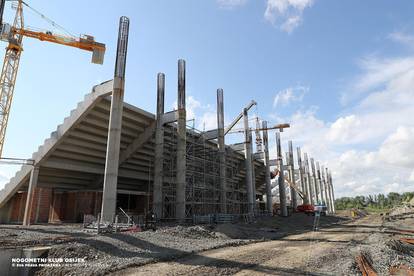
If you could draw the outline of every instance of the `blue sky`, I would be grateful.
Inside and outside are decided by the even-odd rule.
[[[411,119],[414,99],[414,1],[376,1],[278,0],[227,0],[183,1],[173,0],[65,1],[27,0],[29,4],[75,34],[91,34],[108,46],[104,66],[91,64],[89,53],[75,49],[29,39],[25,39],[3,156],[28,158],[95,84],[112,78],[119,16],[126,15],[131,19],[125,101],[151,112],[155,111],[156,74],[163,71],[166,75],[166,109],[172,109],[176,96],[176,60],[183,57],[187,62],[187,94],[190,115],[196,118],[196,126],[211,128],[215,123],[215,94],[218,87],[224,88],[226,121],[231,121],[252,98],[259,104],[251,113],[272,123],[291,122],[292,128],[283,134],[285,141],[289,139],[333,170],[338,196],[384,192],[414,190],[414,141],[414,124]],[[31,11],[25,10],[26,26],[54,30]],[[0,165],[0,172],[3,178],[12,176],[14,167]],[[14,11],[6,4],[5,20],[10,22]]]

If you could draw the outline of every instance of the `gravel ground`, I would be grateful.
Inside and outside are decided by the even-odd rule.
[[[158,261],[169,260],[185,256],[195,252],[199,252],[211,249],[229,246],[238,246],[261,241],[278,239],[289,234],[312,230],[314,218],[300,214],[287,218],[266,218],[258,220],[251,224],[224,224],[220,225],[160,227],[157,231],[134,232],[99,235],[84,231],[79,225],[48,226],[34,225],[28,228],[1,225],[0,247],[26,247],[34,245],[52,245],[48,258],[85,258],[86,263],[71,267],[50,267],[39,270],[36,275],[100,275],[131,266],[135,266]],[[338,217],[324,217],[321,222],[327,225],[344,221]]]
[[[364,231],[364,226],[360,226],[359,233],[366,232],[370,233],[367,237],[360,241],[356,240],[352,240],[347,243],[330,249],[327,255],[317,259],[311,265],[318,267],[323,271],[330,274],[349,275],[361,275],[355,261],[355,257],[362,253],[369,258],[373,267],[379,275],[389,275],[389,268],[392,266],[406,265],[414,269],[414,247],[400,242],[398,238],[414,238],[414,234],[402,233],[396,232],[395,229],[414,229],[413,208],[409,208],[402,206],[390,211],[389,215],[381,218],[377,218],[378,224],[375,228],[370,228],[377,224],[374,219]]]

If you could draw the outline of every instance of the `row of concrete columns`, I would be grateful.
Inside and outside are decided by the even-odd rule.
[[[298,180],[296,179],[294,166],[293,147],[292,141],[289,141],[288,146],[289,150],[286,154],[286,166],[283,165],[282,155],[280,143],[280,134],[277,132],[276,137],[278,160],[278,166],[280,170],[279,177],[279,192],[281,211],[281,215],[284,216],[286,207],[286,200],[284,175],[283,171],[287,170],[289,179],[303,194],[305,198],[300,201],[304,204],[310,204],[314,205],[322,203],[325,203],[330,213],[335,213],[334,198],[334,193],[332,181],[332,177],[330,171],[322,166],[312,158],[309,159],[306,152],[303,156],[304,162],[302,158],[301,148],[297,147],[297,161],[298,169],[295,171],[298,172]],[[296,209],[298,200],[298,193],[292,188],[290,188],[291,204],[292,209]],[[299,181],[300,185],[296,185]]]
[[[186,93],[186,72],[184,60],[178,60],[178,81],[177,110],[165,113],[164,109],[165,87],[165,74],[159,73],[157,77],[157,108],[155,132],[155,147],[153,201],[153,209],[157,217],[161,218],[163,214],[163,202],[162,189],[163,183],[164,125],[173,122],[177,123],[176,189],[176,218],[182,222],[186,216],[186,105],[185,101]],[[123,16],[120,20],[116,62],[111,105],[103,186],[103,193],[101,215],[101,220],[107,222],[113,222],[116,214],[116,202],[123,107],[126,59],[128,42],[129,19]],[[312,204],[324,198],[331,204],[330,211],[334,213],[332,179],[331,174],[317,163],[316,168],[312,157],[310,166],[306,152],[302,163],[301,151],[298,147],[299,180],[301,189],[307,196],[307,200]],[[219,175],[220,187],[220,212],[227,213],[226,161],[223,89],[217,89],[217,122],[218,128],[212,138],[217,138],[220,167]],[[248,213],[256,213],[256,187],[252,135],[249,125],[248,107],[243,110],[244,132],[244,144]],[[272,198],[271,189],[269,145],[267,127],[267,122],[262,121],[263,137],[263,148],[259,149],[262,154],[266,171],[265,183],[266,187],[266,208],[268,212],[272,212]],[[283,155],[281,149],[280,133],[276,131],[277,163],[279,170],[279,191],[281,211],[281,216],[287,216],[286,192],[285,188]],[[24,218],[24,224],[28,225],[30,221],[31,206],[39,172],[39,167],[34,167],[31,174]],[[290,140],[286,166],[290,181],[296,184],[294,164],[293,144]],[[297,208],[297,193],[291,188],[292,207]]]

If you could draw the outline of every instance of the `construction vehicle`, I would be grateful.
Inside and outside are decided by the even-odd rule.
[[[308,215],[312,215],[319,214],[323,216],[325,216],[327,211],[327,206],[324,204],[313,205],[311,204],[301,204],[303,205],[298,205],[296,211],[297,212],[299,213],[302,212]]]
[[[0,77],[0,156],[1,158],[4,145],[6,132],[14,90],[21,54],[23,50],[23,37],[29,37],[37,39],[41,41],[45,41],[72,47],[92,52],[92,63],[103,64],[105,49],[105,44],[95,42],[94,37],[89,35],[83,35],[78,38],[70,35],[60,35],[54,34],[50,31],[39,32],[26,28],[24,24],[23,9],[24,6],[31,9],[40,15],[55,27],[61,27],[51,20],[47,19],[44,15],[35,10],[22,0],[13,1],[12,5],[16,10],[14,21],[12,25],[3,22],[3,15],[6,0],[0,0],[0,21],[1,25],[0,40],[8,42],[1,74]]]
[[[291,182],[289,178],[285,177],[284,179],[287,184],[297,192],[297,194],[301,197],[303,201],[303,205],[298,205],[295,211],[300,213],[301,212],[302,212],[308,215],[313,215],[317,214],[320,215],[325,216],[327,212],[327,206],[324,204],[313,205],[308,203],[307,195],[300,190],[295,184]],[[275,170],[271,172],[271,177],[272,179],[279,175],[279,170],[275,169]]]
[[[305,205],[308,201],[307,199],[307,195],[300,190],[295,184],[291,182],[289,178],[285,177],[284,178],[285,182],[288,183],[289,186],[295,190],[302,199]],[[271,172],[271,179],[273,179],[277,176],[279,175],[279,171],[280,170],[276,169],[275,170]]]

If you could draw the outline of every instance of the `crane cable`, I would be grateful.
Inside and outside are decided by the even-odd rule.
[[[44,20],[57,29],[59,29],[65,33],[69,36],[70,36],[74,38],[77,37],[74,35],[62,26],[57,23],[39,11],[32,7],[24,1],[21,2],[28,8],[38,15]]]

